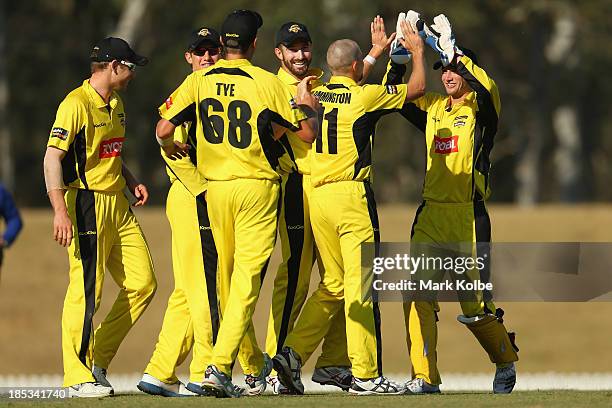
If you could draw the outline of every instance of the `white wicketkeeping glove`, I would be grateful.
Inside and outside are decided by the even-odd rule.
[[[401,21],[406,19],[406,13],[401,12],[398,15],[396,26],[396,39],[403,39],[403,33],[400,25]]]
[[[431,25],[431,30],[438,40],[433,45],[430,41],[426,41],[433,49],[439,53],[443,65],[446,66],[453,61],[455,54],[458,50],[455,45],[455,39],[453,34],[451,25],[448,19],[443,13],[433,18],[434,24]]]
[[[411,59],[411,53],[406,50],[400,43],[399,39],[403,39],[403,33],[400,26],[401,21],[406,20],[406,13],[401,12],[398,15],[396,26],[396,36],[395,40],[391,43],[390,48],[390,57],[393,62],[397,64],[408,64]]]

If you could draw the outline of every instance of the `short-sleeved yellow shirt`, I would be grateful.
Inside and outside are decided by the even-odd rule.
[[[59,106],[47,145],[63,150],[66,154],[62,161],[63,179],[65,185],[69,187],[98,191],[120,191],[124,188],[126,183],[122,173],[122,161],[121,156],[125,135],[126,118],[123,103],[118,94],[113,91],[108,105],[86,79],[81,86],[68,94]]]

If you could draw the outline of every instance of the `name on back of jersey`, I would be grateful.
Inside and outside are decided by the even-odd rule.
[[[342,93],[337,93],[321,91],[316,91],[312,94],[322,103],[326,103],[325,102],[329,103],[344,104],[350,104],[352,95],[350,92]]]

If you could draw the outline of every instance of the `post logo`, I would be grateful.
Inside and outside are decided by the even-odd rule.
[[[102,142],[100,146],[99,157],[101,159],[114,157],[121,156],[122,147],[124,142],[125,138],[114,138]]]
[[[434,143],[435,153],[442,154],[448,154],[458,152],[458,136],[445,137],[441,137],[435,136],[434,139]]]

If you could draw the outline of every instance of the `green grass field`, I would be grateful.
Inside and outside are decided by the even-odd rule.
[[[236,399],[194,398],[174,399],[128,394],[124,394],[111,398],[95,400],[42,400],[22,401],[0,399],[0,406],[27,407],[50,406],[75,407],[134,407],[145,406],[153,408],[160,407],[265,407],[272,405],[303,408],[332,406],[357,408],[362,407],[427,407],[431,408],[442,407],[510,407],[540,407],[563,406],[567,407],[586,406],[591,408],[612,406],[612,392],[541,391],[517,392],[510,395],[493,395],[489,393],[446,393],[441,395],[423,396],[395,396],[379,397],[375,396],[359,397],[343,394],[314,394],[303,396],[268,396]]]

